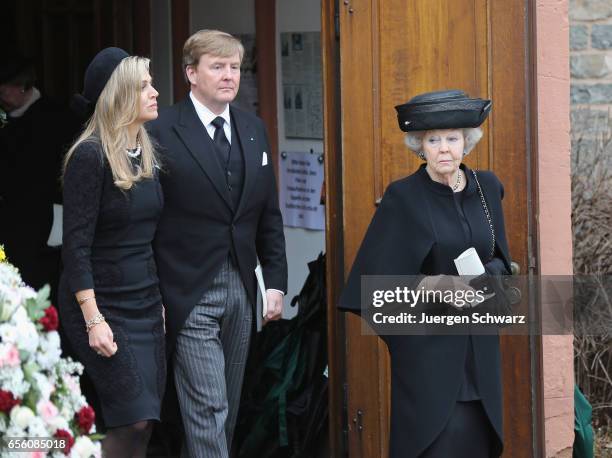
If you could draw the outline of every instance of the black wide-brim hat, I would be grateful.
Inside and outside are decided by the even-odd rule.
[[[399,125],[400,129],[406,132],[439,129],[444,129],[478,127],[484,122],[491,109],[492,101],[478,98],[469,98],[466,93],[460,90],[445,90],[440,91],[424,93],[414,97],[404,104],[396,106]]]
[[[114,71],[123,59],[130,56],[127,52],[120,48],[114,47],[110,47],[104,49],[97,54],[87,68],[85,73],[83,93],[74,95],[71,102],[71,108],[83,118],[88,118],[93,112],[100,95]]]

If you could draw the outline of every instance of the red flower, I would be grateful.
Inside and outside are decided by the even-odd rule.
[[[71,434],[67,431],[63,429],[57,429],[55,435],[56,438],[60,439],[64,439],[66,440],[65,444],[66,444],[64,448],[62,450],[63,453],[67,455],[70,453],[71,449],[74,444],[75,440]]]
[[[83,434],[88,434],[91,428],[95,421],[95,412],[91,406],[87,405],[87,406],[82,407],[76,415],[76,420],[78,424],[79,428]]]
[[[0,390],[0,412],[9,413],[13,407],[20,404],[20,399],[16,399],[10,391]]]
[[[58,329],[58,324],[59,322],[57,310],[53,305],[51,305],[44,310],[45,314],[39,321],[42,325],[45,331],[54,331]]]

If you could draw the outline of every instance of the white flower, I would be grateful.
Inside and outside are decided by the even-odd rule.
[[[13,288],[9,286],[2,286],[0,290],[0,294],[2,298],[3,305],[9,309],[15,310],[21,303],[21,295],[18,288]],[[8,313],[10,318],[13,313]]]
[[[77,378],[73,376],[67,375],[63,380],[66,387],[70,392],[75,392],[80,391],[80,387]]]
[[[5,434],[5,437],[9,437],[20,438],[27,436],[25,428],[22,428],[12,422],[11,422],[8,427]],[[15,410],[15,408],[12,409]]]
[[[16,327],[10,323],[4,323],[0,325],[0,341],[7,343],[16,343],[18,335]]]
[[[36,387],[40,394],[40,398],[39,402],[42,401],[48,401],[51,395],[55,390],[55,385],[42,373],[38,372],[33,374],[34,379]]]
[[[62,429],[70,432],[70,427],[68,422],[65,417],[60,414],[48,421],[47,423],[51,433],[54,434],[58,429]]]
[[[50,435],[45,423],[42,418],[36,416],[31,419],[30,423],[28,428],[29,436],[36,437],[49,437]]]
[[[22,281],[17,268],[9,263],[0,263],[0,285],[4,285],[13,287],[17,287],[21,285]]]
[[[31,354],[36,351],[39,341],[39,336],[36,328],[34,324],[30,321],[26,322],[19,322],[16,327],[18,336],[16,344],[19,349]]]
[[[96,457],[101,455],[101,446],[99,442],[94,444],[89,437],[85,436],[81,436],[76,439],[70,454],[70,458],[89,458],[92,456]]]
[[[17,307],[13,301],[5,300],[4,294],[0,293],[0,322],[4,322],[9,320],[14,312],[15,308]]]
[[[18,367],[4,368],[0,372],[0,389],[11,392],[17,398],[21,398],[28,392],[30,385],[26,380],[25,382],[23,372],[20,366],[16,366]]]
[[[39,346],[40,346],[39,352],[36,355],[36,361],[42,370],[51,370],[59,361],[61,357],[61,352],[59,335],[56,331],[52,331],[40,336]]]
[[[17,269],[8,263],[0,263],[0,389],[11,392],[15,398],[22,399],[23,404],[36,405],[37,414],[24,405],[14,406],[8,416],[0,414],[0,436],[5,437],[51,437],[59,429],[71,431],[71,422],[76,412],[87,403],[80,390],[79,377],[83,372],[83,365],[68,358],[61,358],[60,338],[56,331],[38,332],[37,325],[28,315],[26,307],[27,299],[37,298],[38,293],[24,284]],[[73,457],[101,457],[101,442],[94,442],[87,436],[77,437],[71,455]],[[43,453],[35,456],[51,456],[57,458],[64,457],[63,453],[55,451],[50,455]],[[2,452],[2,458],[7,454]]]
[[[29,427],[30,424],[35,417],[34,412],[30,408],[22,406],[15,406],[10,412],[11,423],[24,430]]]
[[[56,331],[50,331],[45,334],[42,334],[47,338],[45,338],[47,346],[54,349],[60,349],[61,344],[60,339],[59,333]]]
[[[15,325],[17,325],[27,323],[31,323],[31,321],[29,317],[25,308],[23,307],[18,307],[13,314],[11,318],[11,322]]]

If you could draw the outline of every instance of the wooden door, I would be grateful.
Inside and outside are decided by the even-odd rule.
[[[341,208],[332,214],[329,244],[342,243],[344,274],[348,273],[379,198],[390,182],[413,172],[420,162],[403,146],[403,134],[398,128],[394,106],[421,92],[450,88],[465,89],[470,95],[493,99],[493,112],[484,125],[485,136],[466,162],[470,167],[494,170],[505,186],[504,210],[512,258],[523,267],[527,267],[531,214],[530,203],[529,104],[530,85],[529,20],[529,1],[479,0],[323,0],[323,16],[336,6],[339,25],[339,127],[337,137],[341,148],[334,148],[334,132],[326,130],[326,167],[333,172],[341,162],[341,172],[328,185],[328,195],[341,195]],[[359,318],[337,314],[334,327],[344,336],[346,403],[345,417],[332,411],[332,417],[345,423],[349,457],[383,457],[388,451],[390,370],[386,346],[375,336],[362,336]],[[538,424],[539,386],[538,341],[521,335],[502,339],[504,390],[505,456],[519,457],[536,455],[541,434],[536,431]],[[333,57],[335,44],[330,22],[324,19],[324,52]],[[326,100],[332,109],[335,95],[331,78],[326,78]],[[328,62],[323,74],[329,75],[334,62]],[[333,115],[327,112],[329,126],[333,126]],[[331,274],[331,290],[338,289]],[[332,439],[340,437],[340,431],[332,431]]]

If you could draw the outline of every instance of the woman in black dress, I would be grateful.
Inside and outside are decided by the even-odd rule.
[[[142,124],[157,117],[157,92],[151,84],[148,59],[128,56],[121,48],[106,48],[95,57],[86,72],[83,94],[75,96],[74,104],[83,114],[92,114],[85,130],[66,155],[64,174],[64,218],[63,251],[64,271],[60,280],[59,303],[63,326],[74,352],[92,380],[101,405],[102,415],[107,432],[103,444],[104,455],[111,457],[145,456],[153,420],[159,420],[161,400],[166,377],[163,310],[151,244],[163,203],[154,149]]]
[[[426,162],[413,174],[389,185],[373,218],[355,260],[339,305],[340,309],[359,313],[367,322],[370,312],[361,308],[361,276],[366,275],[414,275],[415,289],[468,291],[473,289],[458,278],[453,260],[470,247],[474,247],[489,274],[497,276],[509,273],[510,261],[505,232],[502,207],[503,187],[493,172],[471,170],[461,162],[483,135],[479,127],[488,114],[491,104],[488,100],[470,99],[462,91],[445,91],[423,94],[396,108],[401,129],[407,133],[406,144]],[[390,457],[465,458],[498,457],[502,450],[502,398],[499,335],[447,334],[429,331],[426,335],[383,335],[385,331],[375,327],[387,345],[392,360]],[[451,313],[461,313],[452,308],[460,303],[432,305]]]

